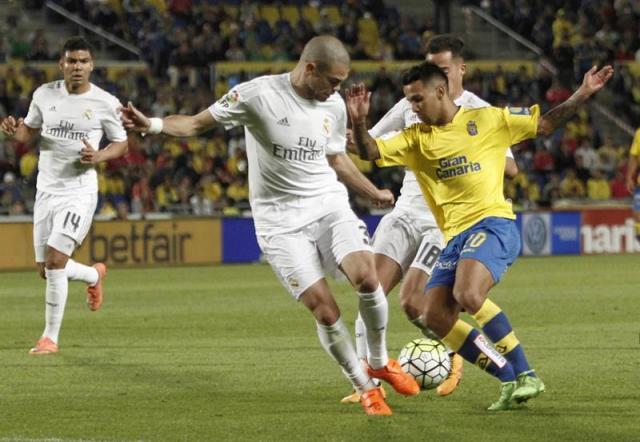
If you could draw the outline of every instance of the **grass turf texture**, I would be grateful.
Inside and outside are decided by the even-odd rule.
[[[388,418],[366,417],[359,405],[341,405],[338,400],[351,389],[335,364],[320,348],[311,315],[285,293],[267,265],[111,270],[107,280],[105,305],[97,314],[87,311],[83,284],[72,283],[61,335],[61,354],[34,358],[26,354],[42,331],[44,283],[35,273],[0,273],[0,440],[68,439],[73,440],[331,440],[638,440],[640,394],[637,386],[640,355],[639,256],[521,258],[492,295],[509,316],[531,362],[546,383],[548,391],[522,410],[493,414],[484,410],[498,395],[498,382],[468,363],[460,388],[449,398],[437,398],[432,390],[414,398],[403,398],[392,392],[388,400],[395,414]],[[390,296],[391,319],[388,340],[391,355],[396,358],[401,346],[420,335],[403,317],[398,306],[396,290]],[[346,284],[333,284],[344,317],[351,329],[357,303],[355,295]]]

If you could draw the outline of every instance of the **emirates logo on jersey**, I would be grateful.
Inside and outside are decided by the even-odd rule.
[[[52,136],[52,137],[69,139],[74,140],[79,140],[83,139],[88,138],[88,133],[83,130],[74,130],[74,124],[70,122],[65,120],[61,120],[58,126],[49,127],[43,132],[45,133]]]

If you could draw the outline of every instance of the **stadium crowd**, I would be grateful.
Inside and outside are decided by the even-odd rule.
[[[434,29],[430,18],[418,24],[376,1],[317,2],[311,5],[317,14],[316,21],[303,17],[307,2],[266,3],[257,10],[254,2],[226,2],[225,6],[202,1],[170,1],[166,10],[162,1],[124,1],[121,10],[114,9],[111,2],[60,0],[63,5],[97,22],[113,25],[125,37],[138,42],[148,58],[149,70],[123,69],[114,74],[104,69],[96,69],[92,81],[120,98],[122,102],[131,101],[150,114],[161,116],[176,113],[194,114],[207,107],[235,84],[249,78],[245,71],[230,77],[218,76],[215,84],[210,86],[207,62],[223,60],[289,60],[298,58],[302,42],[316,33],[333,32],[349,44],[355,59],[421,59],[422,48]],[[131,136],[129,152],[124,159],[105,164],[99,171],[100,195],[99,211],[101,215],[117,217],[159,211],[201,215],[238,213],[248,208],[247,162],[242,128],[226,131],[219,129],[202,138],[182,139]],[[587,111],[583,111],[565,129],[548,138],[526,142],[514,149],[520,172],[516,178],[507,182],[505,191],[517,207],[525,209],[551,205],[561,198],[607,199],[628,197],[624,181],[627,147],[614,144],[611,137],[596,130]],[[498,65],[490,71],[468,69],[464,87],[497,106],[526,106],[539,102],[546,109],[569,97],[574,78],[554,77],[544,69],[532,73],[524,66],[514,71]],[[0,139],[0,214],[21,214],[30,212],[33,199],[37,161],[37,147]],[[46,80],[46,72],[28,65],[10,64],[0,82],[0,115],[26,116],[31,92]],[[41,31],[17,30],[9,43],[1,33],[0,54],[24,60],[57,58]],[[382,68],[364,76],[373,94],[372,122],[381,117],[402,95],[398,74]],[[376,184],[399,191],[403,171],[378,169],[372,164],[356,162]],[[631,77],[627,70],[621,69],[610,88],[640,91],[640,81]],[[282,23],[285,7],[295,7],[299,14],[297,22]],[[280,20],[269,19],[267,6],[275,9]],[[367,202],[355,199],[357,209],[367,211]],[[627,93],[639,108],[640,94]],[[7,26],[18,25],[19,18],[9,16]],[[377,35],[377,41],[363,41],[363,36]],[[594,52],[585,67],[601,57]]]

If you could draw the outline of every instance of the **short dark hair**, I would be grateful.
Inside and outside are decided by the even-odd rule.
[[[414,66],[406,71],[402,74],[402,84],[405,86],[416,81],[422,81],[424,84],[434,79],[439,79],[443,80],[448,90],[448,79],[444,70],[435,64],[430,62],[424,62],[415,66]]]
[[[451,51],[452,57],[460,58],[464,58],[464,49],[465,45],[463,40],[459,37],[453,34],[441,34],[431,37],[428,41],[426,47],[427,54],[435,54],[447,51]]]
[[[61,51],[61,56],[62,58],[67,51],[84,50],[89,52],[93,59],[93,48],[91,44],[84,38],[79,36],[75,36],[68,39],[64,44]]]

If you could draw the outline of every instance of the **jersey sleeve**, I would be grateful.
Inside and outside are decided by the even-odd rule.
[[[388,138],[377,138],[376,141],[380,155],[380,157],[376,162],[377,166],[381,167],[400,166],[410,166],[411,158],[417,144],[417,132],[416,125],[404,130],[398,134]]]
[[[389,133],[400,131],[405,128],[405,121],[404,112],[407,105],[406,99],[402,99],[391,108],[378,122],[374,127],[369,130],[369,133],[372,137],[377,138]]]
[[[325,152],[328,155],[343,153],[346,151],[346,144],[347,140],[346,137],[347,117],[346,106],[343,100],[340,100],[340,107],[336,113],[336,119],[334,127],[329,128],[330,131],[329,138]]]
[[[39,97],[40,95],[37,89],[31,101],[27,115],[24,120],[24,124],[30,128],[35,129],[41,128],[43,123],[43,119],[41,109],[39,103]]]
[[[257,86],[247,81],[236,86],[229,91],[215,103],[208,108],[210,112],[216,121],[220,123],[227,129],[237,126],[242,126],[250,124],[251,109],[249,103],[249,97],[253,95],[252,93]]]
[[[506,107],[502,112],[502,114],[509,132],[510,141],[510,145],[514,145],[528,139],[535,138],[537,131],[538,121],[540,114],[540,109],[538,105],[535,105],[529,108],[525,107]]]
[[[636,130],[632,144],[630,150],[630,155],[640,158],[640,128]]]
[[[127,134],[120,119],[121,113],[118,109],[121,107],[121,103],[114,97],[110,101],[104,117],[101,122],[103,129],[108,140],[114,142],[119,142],[127,140]]]

